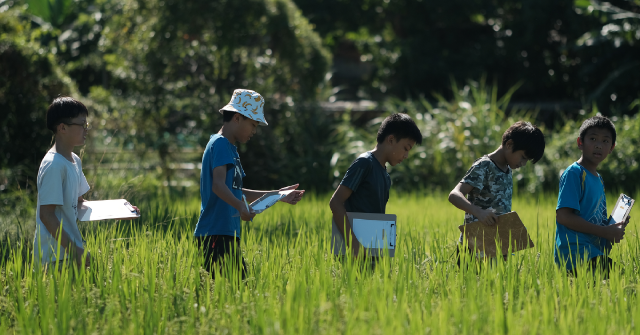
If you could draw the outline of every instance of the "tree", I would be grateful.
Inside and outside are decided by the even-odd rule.
[[[153,148],[159,152],[163,162],[167,162],[171,149],[191,145],[198,140],[202,146],[222,122],[217,110],[225,105],[235,88],[248,88],[260,92],[266,99],[267,119],[270,125],[258,143],[249,143],[256,149],[248,152],[267,152],[277,157],[279,140],[273,136],[279,132],[280,119],[294,120],[285,116],[298,101],[313,101],[320,92],[330,61],[328,52],[322,45],[321,40],[291,0],[214,1],[140,0],[123,0],[110,4],[112,13],[102,32],[99,51],[103,56],[109,76],[107,85],[92,87],[90,96],[108,128],[126,130],[125,134],[135,134],[124,139],[140,152]],[[263,155],[259,162],[254,162],[253,176],[267,176],[262,166],[266,163]],[[322,113],[313,107],[308,113]],[[251,156],[242,159],[251,162]]]
[[[38,42],[38,37],[47,33],[46,28],[32,29],[30,17],[23,15],[23,8],[14,8],[0,13],[0,111],[0,138],[0,173],[11,179],[9,184],[14,185],[15,180],[22,184],[27,180],[34,180],[41,160],[52,141],[52,134],[46,127],[46,110],[55,97],[62,95],[76,94],[72,80],[56,65],[53,55],[49,53],[49,49]],[[5,181],[0,180],[3,185]]]

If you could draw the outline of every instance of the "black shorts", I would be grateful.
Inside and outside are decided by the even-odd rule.
[[[236,269],[240,271],[243,280],[246,279],[246,271],[247,267],[240,248],[240,239],[232,236],[222,235],[208,235],[210,236],[196,237],[197,246],[204,256],[204,269],[210,272],[211,276],[215,279],[216,270],[223,275],[232,269]]]

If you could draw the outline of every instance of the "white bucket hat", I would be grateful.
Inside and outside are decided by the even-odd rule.
[[[264,103],[264,98],[258,93],[252,90],[240,89],[235,89],[229,103],[218,111],[222,114],[224,110],[236,112],[249,118],[255,121],[258,121],[260,125],[264,126],[268,125],[265,118],[263,109]]]

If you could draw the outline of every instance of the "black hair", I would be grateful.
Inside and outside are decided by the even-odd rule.
[[[610,119],[604,116],[599,116],[599,115],[590,118],[584,121],[581,126],[579,132],[579,137],[583,142],[585,137],[588,130],[592,128],[597,128],[609,130],[611,134],[613,144],[617,143],[616,142],[616,133],[615,126]]]
[[[389,135],[393,135],[397,141],[406,138],[413,140],[418,144],[422,144],[422,135],[418,127],[409,115],[401,113],[395,113],[385,118],[380,127],[377,134],[377,143],[383,143]]]
[[[512,140],[513,144],[512,152],[521,150],[525,150],[525,155],[530,159],[532,159],[534,164],[540,160],[544,154],[545,144],[544,136],[541,130],[530,122],[518,121],[507,129],[502,136],[502,145],[504,145],[510,140]]]
[[[223,123],[226,123],[231,121],[235,114],[239,114],[239,113],[232,111],[226,110],[222,110],[223,114]],[[245,119],[247,119],[247,117],[241,114],[240,115]]]
[[[57,127],[60,123],[71,122],[72,119],[80,115],[84,115],[88,116],[88,111],[85,105],[79,101],[73,98],[64,96],[55,98],[49,107],[46,116],[47,128],[55,134]]]

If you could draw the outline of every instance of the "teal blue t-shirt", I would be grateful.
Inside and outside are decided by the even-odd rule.
[[[576,162],[567,168],[560,178],[558,202],[556,210],[563,208],[570,208],[582,218],[591,223],[602,226],[608,226],[606,201],[604,184],[600,175],[594,175]],[[560,265],[566,263],[567,270],[572,270],[578,261],[584,261],[602,255],[611,249],[611,243],[607,240],[594,235],[578,232],[568,228],[556,221],[556,248],[554,255],[556,263]]]
[[[203,154],[200,183],[201,203],[201,208],[200,217],[196,226],[194,234],[195,237],[214,235],[223,235],[240,237],[241,231],[240,218],[237,210],[217,196],[212,190],[213,175],[213,169],[219,166],[227,166],[225,185],[229,188],[236,198],[241,199],[242,195],[243,179],[245,176],[236,147],[229,142],[224,136],[216,134],[211,136]]]

